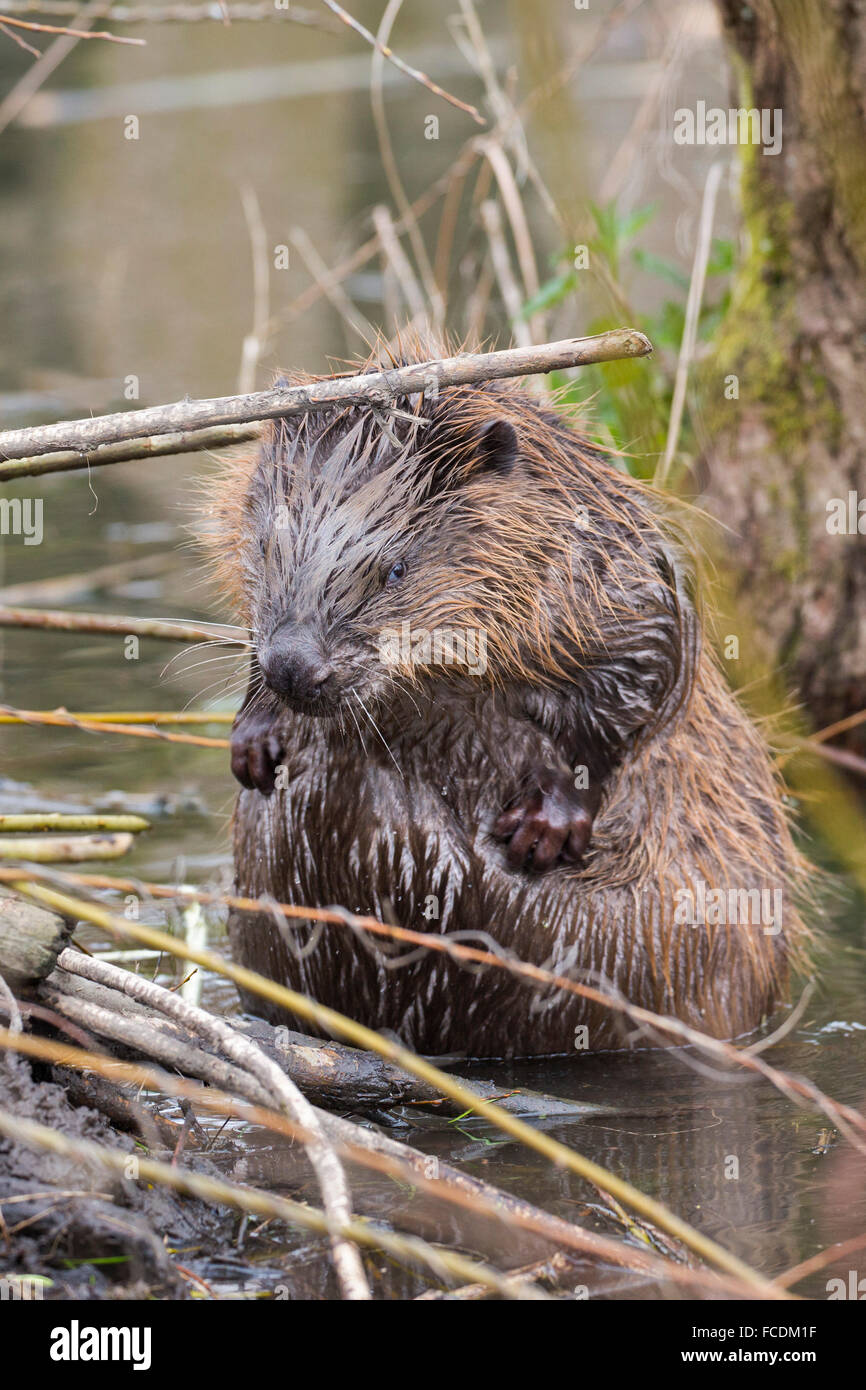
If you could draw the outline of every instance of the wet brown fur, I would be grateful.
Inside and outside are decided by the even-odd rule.
[[[396,420],[386,430],[366,411],[349,408],[268,426],[260,456],[229,463],[216,491],[212,545],[222,590],[258,644],[283,621],[314,622],[349,694],[331,720],[290,711],[254,679],[247,702],[278,730],[288,785],[270,797],[242,789],[233,826],[238,892],[317,906],[337,904],[424,930],[464,934],[581,980],[607,981],[631,1000],[722,1037],[738,1036],[756,1026],[784,996],[790,963],[801,960],[809,937],[797,907],[806,868],[793,847],[781,794],[763,740],[728,688],[702,638],[682,547],[647,489],[619,471],[562,418],[508,383],[497,382],[399,403],[425,425]],[[610,1012],[561,993],[538,994],[499,970],[471,973],[430,953],[398,965],[342,927],[286,937],[269,916],[231,921],[234,950],[243,962],[430,1054],[521,1055],[570,1051],[582,1023],[591,1048],[622,1045],[622,1027]],[[588,852],[581,862],[535,874],[509,869],[490,829],[539,761],[570,771],[601,752],[612,760]],[[379,632],[408,620],[413,628],[483,630],[487,635],[487,673],[406,663],[385,667],[375,653]],[[757,925],[691,926],[675,921],[677,893],[702,879],[710,890],[781,889],[785,924],[777,936]],[[478,450],[485,426],[505,420],[513,427],[520,451],[515,467],[501,471]],[[393,594],[381,585],[384,568],[408,552],[408,578]]]

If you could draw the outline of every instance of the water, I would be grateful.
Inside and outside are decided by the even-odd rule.
[[[356,38],[266,25],[153,29],[146,50],[83,45],[62,66],[24,125],[0,135],[0,172],[4,196],[0,403],[7,426],[122,408],[127,378],[138,377],[141,404],[236,390],[241,343],[251,324],[252,275],[240,189],[251,186],[259,199],[270,246],[301,225],[330,264],[368,236],[367,209],[387,196],[365,90],[367,67]],[[548,1125],[550,1132],[651,1194],[768,1274],[777,1272],[866,1227],[866,1184],[848,1146],[831,1138],[828,1152],[816,1153],[828,1121],[755,1080],[705,1075],[676,1053],[639,1052],[480,1068],[493,1080],[614,1106],[616,1115]],[[221,617],[187,537],[212,462],[200,455],[30,480],[11,494],[44,500],[44,541],[38,548],[8,536],[0,549],[4,584],[21,585],[151,556],[165,559],[151,574],[99,591],[82,586],[51,606],[194,619]],[[80,807],[113,803],[153,813],[153,826],[119,868],[153,880],[224,881],[230,870],[229,823],[235,791],[224,752],[63,730],[2,728],[2,809]],[[27,708],[105,709],[231,707],[241,665],[199,666],[168,644],[142,640],[138,659],[128,660],[120,638],[0,632],[3,701]],[[800,1024],[769,1055],[775,1065],[806,1075],[838,1100],[860,1107],[866,1087],[866,968],[862,906],[835,904],[819,988]],[[650,36],[661,9],[647,4],[643,18],[617,31],[584,84],[575,84],[574,162],[595,188],[658,71]],[[591,1191],[474,1119],[456,1126],[416,1115],[402,1136],[564,1216],[620,1234]],[[387,89],[392,134],[410,198],[443,173],[472,129],[469,120],[399,78]],[[645,245],[687,263],[707,152],[695,150],[690,182],[670,178],[651,130],[623,180],[625,205],[662,200]],[[321,300],[312,311],[278,329],[262,361],[259,386],[279,363],[318,370],[363,344]],[[459,58],[446,60],[447,36],[437,7],[408,4],[394,40],[461,96],[477,101],[480,87]],[[696,6],[689,70],[678,77],[677,101],[694,88],[727,104],[725,70],[704,6]],[[240,1146],[268,1182],[284,1188],[297,1179],[290,1149],[241,1125],[223,1133],[223,1159],[230,1170]],[[216,1287],[250,1289],[248,1257],[262,1261],[262,1287],[280,1278],[281,1241],[245,1234],[236,1269],[228,1253],[206,1268]],[[588,1273],[587,1281],[600,1296],[656,1297],[653,1283],[620,1272]],[[375,258],[347,284],[366,315],[381,319],[383,280]],[[309,284],[301,258],[293,252],[288,272],[270,272],[271,313],[278,312]],[[292,1242],[295,1263],[309,1261],[311,1292],[331,1290],[318,1244]],[[500,12],[488,24],[498,54],[531,62],[530,42],[522,56]],[[857,1267],[857,1253],[804,1283],[798,1291],[823,1298],[828,1278]],[[5,87],[30,61],[7,43],[0,50],[0,79]],[[389,1264],[381,1287],[415,1293],[424,1285]],[[231,986],[208,979],[204,997],[214,1008],[234,1008]],[[520,1264],[522,1255],[500,1234],[486,1255]],[[124,141],[121,120],[139,104],[141,140]],[[635,273],[634,296],[650,307],[659,287]],[[440,141],[423,142],[424,117],[434,109],[440,116]],[[580,332],[580,304],[566,307],[557,329]],[[421,1224],[446,1239],[449,1221],[434,1213]],[[540,259],[559,248],[539,224]],[[356,4],[358,18],[373,24],[381,7]],[[469,241],[460,227],[455,265]],[[305,72],[304,90],[298,93],[292,69]],[[730,223],[730,207],[722,204],[720,231]]]

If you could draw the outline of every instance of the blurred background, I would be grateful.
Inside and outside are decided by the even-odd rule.
[[[146,23],[133,6],[18,3],[9,16],[147,39],[144,47],[0,28],[0,313],[0,416],[4,428],[268,386],[279,367],[325,373],[365,354],[374,334],[425,322],[469,342],[545,341],[630,324],[650,334],[654,358],[559,376],[553,383],[598,440],[623,452],[621,466],[701,507],[689,517],[720,612],[715,634],[730,679],[770,727],[807,831],[809,851],[836,873],[819,891],[820,915],[831,930],[820,990],[773,1060],[813,1076],[840,1100],[861,1101],[866,959],[859,888],[866,880],[861,803],[866,697],[866,542],[858,531],[828,532],[828,502],[866,494],[863,474],[866,222],[863,20],[840,1],[742,4],[726,0],[519,0],[351,1],[350,13],[432,81],[482,113],[485,125],[380,58],[323,4],[229,6],[231,24],[217,5],[164,6]],[[660,1147],[657,1117],[615,1135],[599,1125],[587,1141],[598,1162],[628,1165],[632,1178],[764,1268],[784,1268],[866,1217],[862,1179],[834,1186],[818,1123],[774,1094],[699,1077],[668,1058],[653,1059],[651,1076],[669,1137]],[[194,619],[223,617],[191,540],[215,461],[203,453],[23,480],[8,495],[44,500],[44,540],[36,547],[11,534],[0,541],[0,603]],[[118,806],[154,816],[154,831],[137,842],[128,867],[153,879],[227,882],[233,785],[225,752],[88,733],[0,727],[2,810]],[[242,663],[143,639],[138,660],[126,660],[122,638],[0,630],[2,701],[26,709],[233,709]],[[747,105],[784,113],[782,149],[675,142],[676,112]],[[593,1098],[644,1094],[645,1064],[587,1058],[553,1077],[513,1068],[518,1081]],[[543,1204],[576,1200],[530,1160],[511,1180]],[[747,1167],[743,1184],[721,1182],[721,1159],[738,1124]],[[41,52],[65,42],[69,51],[42,80],[12,33]]]

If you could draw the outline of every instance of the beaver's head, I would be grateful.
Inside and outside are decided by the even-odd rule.
[[[457,686],[472,694],[522,683],[551,688],[580,685],[590,705],[607,710],[606,723],[649,724],[653,709],[662,723],[687,697],[695,670],[696,626],[685,584],[663,529],[639,487],[612,466],[562,419],[509,383],[444,389],[434,399],[415,397],[387,416],[351,407],[274,421],[257,458],[229,466],[216,500],[217,529],[212,540],[222,584],[251,633],[263,680],[276,699],[307,714],[347,714],[425,689],[439,699]],[[622,712],[618,690],[633,686],[632,673],[639,672],[648,708]]]
[[[386,699],[390,691],[430,681],[489,683],[503,677],[503,666],[514,662],[530,615],[520,600],[521,590],[536,589],[548,544],[541,544],[527,504],[529,478],[514,420],[483,398],[483,410],[467,394],[459,411],[453,392],[437,403],[416,402],[415,412],[383,420],[366,411],[349,410],[276,422],[249,482],[241,514],[238,557],[243,573],[243,603],[264,682],[282,702],[307,714],[333,715],[350,701],[362,706]]]

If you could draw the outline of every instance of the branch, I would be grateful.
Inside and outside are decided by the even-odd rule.
[[[255,0],[222,6],[207,0],[204,3],[183,3],[159,5],[142,5],[112,4],[105,10],[104,17],[111,22],[121,24],[150,23],[183,23],[212,22],[225,23],[226,16],[232,23],[267,21],[294,23],[323,30],[331,34],[342,32],[334,21],[318,13],[292,5],[290,9],[277,9],[272,0]],[[81,10],[80,0],[8,0],[3,9],[10,14],[39,14],[56,16],[75,15]]]
[[[528,1284],[518,1284],[490,1267],[452,1251],[432,1246],[419,1238],[398,1236],[390,1229],[370,1221],[336,1222],[320,1209],[252,1188],[214,1178],[136,1155],[137,1179],[145,1183],[159,1184],[187,1196],[233,1208],[268,1221],[275,1218],[293,1226],[388,1253],[396,1262],[416,1261],[438,1273],[452,1273],[468,1282],[483,1282],[508,1299],[548,1299],[548,1295]],[[130,1158],[126,1150],[110,1149],[91,1140],[70,1137],[48,1127],[0,1110],[0,1136],[70,1159],[81,1165],[98,1164],[125,1177]]]
[[[471,115],[478,124],[483,126],[487,123],[475,107],[462,101],[450,94],[433,81],[424,73],[408,64],[396,55],[387,45],[383,44],[334,0],[323,0],[324,4],[344,23],[362,37],[402,72],[424,86],[431,92],[457,108]]]
[[[467,354],[384,370],[326,378],[286,389],[202,400],[185,400],[169,405],[44,426],[6,431],[0,434],[0,458],[27,461],[28,467],[9,470],[0,465],[0,480],[29,471],[34,458],[58,451],[76,451],[80,456],[79,467],[88,466],[88,451],[133,440],[140,442],[147,437],[207,429],[210,437],[207,447],[218,446],[216,426],[235,427],[223,442],[236,442],[238,425],[340,406],[371,405],[387,408],[397,400],[429,390],[471,384],[494,379],[520,377],[613,360],[645,356],[653,350],[649,339],[637,330],[625,328],[590,337],[479,354]],[[187,438],[183,447],[188,448],[196,442]],[[34,471],[52,471],[46,464]],[[177,446],[164,452],[182,452]]]
[[[228,739],[191,734],[171,733],[162,729],[158,717],[150,716],[143,726],[122,717],[114,721],[109,714],[93,719],[83,715],[74,715],[62,709],[51,711],[29,711],[0,705],[0,723],[15,723],[33,726],[43,725],[75,729],[86,732],[111,733],[165,742],[213,748],[226,748],[230,747]],[[213,722],[206,719],[187,722]]]
[[[0,628],[7,627],[114,635],[134,635],[183,643],[216,642],[223,646],[245,648],[249,646],[248,640],[241,634],[243,630],[219,624],[204,626],[188,623],[146,618],[123,617],[114,615],[16,607],[0,604]]]
[[[31,863],[84,862],[117,858],[126,854],[132,846],[133,834],[124,832],[89,835],[52,835],[0,837],[0,859],[24,859]]]
[[[105,31],[88,31],[53,25],[26,21],[3,14],[0,17],[0,23],[17,28],[21,28],[27,31],[42,32],[53,34],[64,35],[78,39],[95,39],[104,40],[124,45],[144,46],[147,40],[128,37],[120,37]]]
[[[740,1067],[766,1080],[788,1099],[816,1106],[862,1152],[866,1153],[866,1144],[857,1136],[866,1134],[866,1119],[854,1108],[832,1100],[811,1081],[773,1067],[753,1052],[703,1033],[673,1017],[656,1014],[633,1004],[617,993],[584,984],[522,960],[453,941],[447,937],[388,924],[373,917],[356,915],[341,908],[319,908],[278,903],[270,899],[241,897],[139,880],[63,871],[62,882],[94,888],[231,907],[243,912],[265,912],[278,914],[290,921],[298,919],[326,922],[441,953],[466,964],[505,970],[536,986],[558,988],[615,1011],[635,1024],[642,1035],[675,1039],[684,1047],[693,1048],[721,1066]],[[0,868],[0,882],[8,882],[21,872],[22,877],[38,877],[23,871]]]

